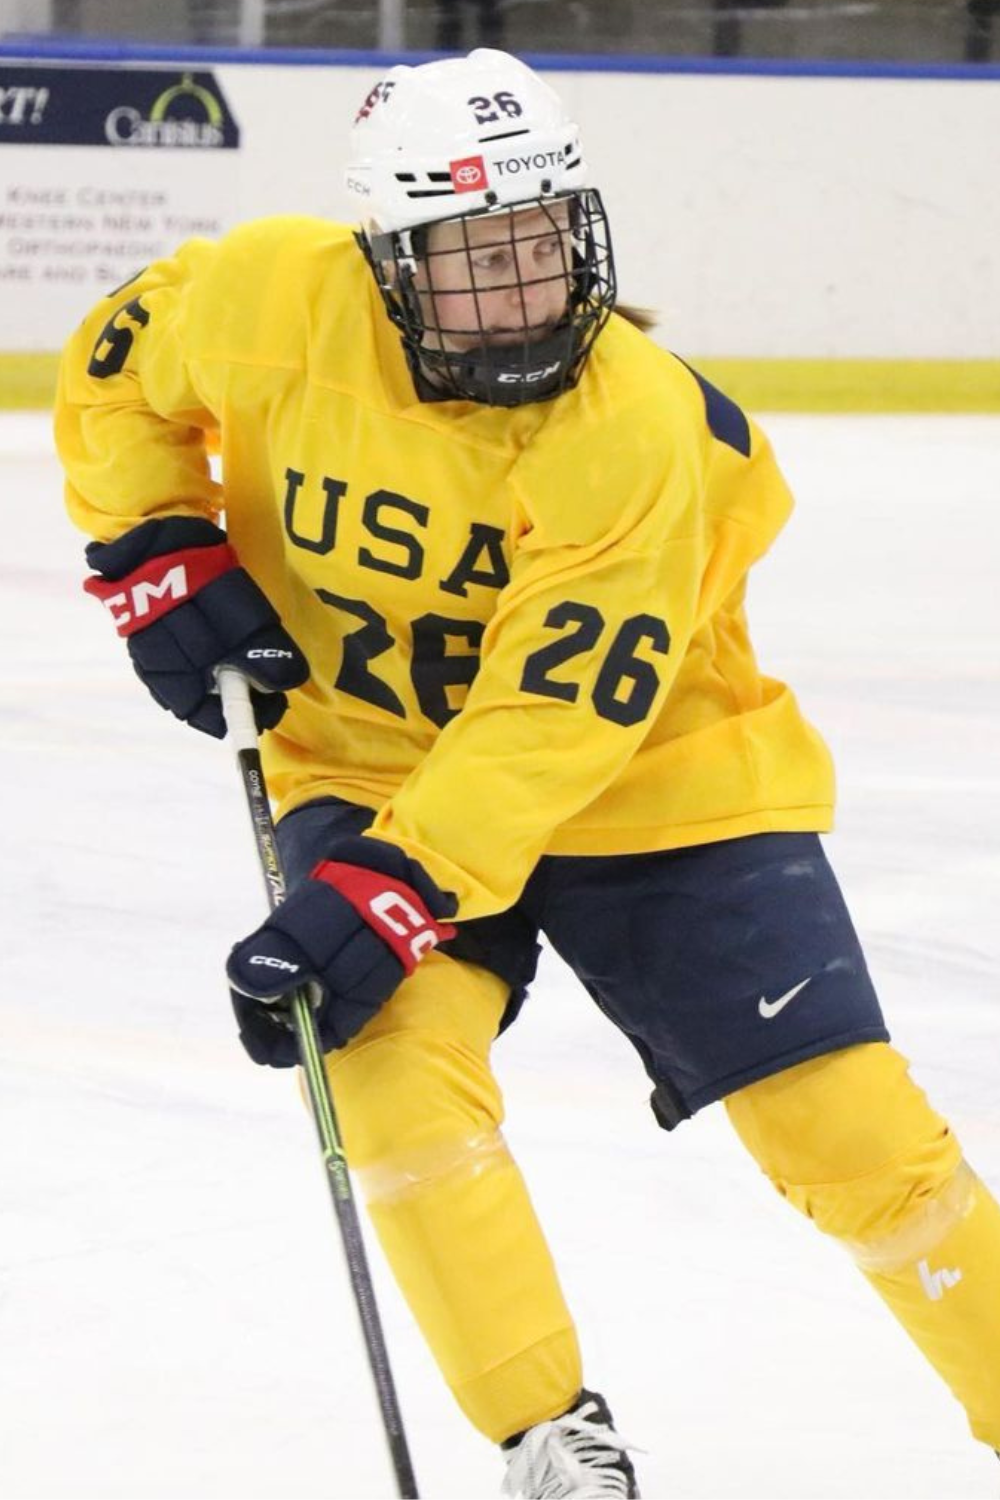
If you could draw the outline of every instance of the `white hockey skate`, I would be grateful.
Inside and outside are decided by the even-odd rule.
[[[574,1406],[564,1415],[535,1426],[502,1446],[508,1467],[502,1493],[525,1500],[639,1500],[633,1466],[627,1455],[625,1441],[615,1432],[610,1412],[601,1395],[583,1390]]]

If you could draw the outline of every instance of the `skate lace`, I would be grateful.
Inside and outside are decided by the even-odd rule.
[[[585,1406],[576,1411],[531,1428],[518,1445],[507,1457],[508,1469],[502,1488],[505,1495],[512,1497],[521,1496],[528,1500],[610,1500],[625,1500],[629,1491],[630,1476],[622,1465],[621,1457],[629,1446],[612,1428],[589,1421],[583,1413],[596,1408]]]

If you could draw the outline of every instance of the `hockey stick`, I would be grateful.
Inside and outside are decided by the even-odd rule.
[[[332,1200],[339,1225],[352,1288],[376,1390],[399,1495],[406,1500],[419,1496],[398,1404],[354,1198],[312,1009],[305,988],[298,988],[290,997],[291,1016]],[[257,732],[247,680],[239,671],[225,667],[218,670],[217,678],[229,737],[237,758],[271,911],[285,899],[286,887],[257,742]]]

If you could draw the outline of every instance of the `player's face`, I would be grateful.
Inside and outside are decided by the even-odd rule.
[[[568,203],[559,203],[432,225],[428,234],[427,255],[420,260],[416,286],[425,323],[424,345],[458,353],[479,345],[499,346],[543,338],[565,317],[568,308],[572,254]]]

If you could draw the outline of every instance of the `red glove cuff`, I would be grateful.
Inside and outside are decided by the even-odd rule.
[[[344,897],[360,916],[390,947],[409,976],[421,958],[440,943],[456,936],[456,928],[434,918],[417,892],[405,883],[363,866],[332,861],[321,861],[311,872],[312,878],[324,881]]]
[[[238,560],[230,545],[222,544],[183,549],[152,558],[117,582],[94,576],[85,581],[83,590],[101,601],[110,613],[120,636],[125,637],[144,628],[183,603],[207,584],[238,565]]]

